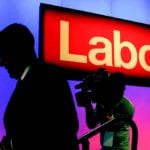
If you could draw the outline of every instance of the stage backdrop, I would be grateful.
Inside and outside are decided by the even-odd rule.
[[[29,27],[33,34],[35,38],[35,47],[37,55],[38,55],[39,28],[39,9],[40,3],[54,4],[54,5],[67,7],[91,12],[104,15],[109,16],[125,19],[147,24],[150,24],[150,16],[149,18],[150,10],[150,1],[148,0],[107,0],[68,0],[70,1],[62,0],[35,0],[37,1],[25,0],[22,1],[18,0],[13,0],[9,1],[5,0],[1,0],[0,5],[0,30],[4,28],[8,24],[16,22],[24,24]],[[150,133],[148,129],[150,125],[150,115],[149,117],[150,112],[149,108],[150,104],[149,99],[150,88],[141,86],[128,86],[125,94],[128,98],[132,100],[133,104],[135,105],[136,111],[134,118],[138,126],[139,132],[139,139],[138,150],[149,150],[150,148],[149,139]],[[5,136],[5,132],[3,124],[3,115],[9,99],[14,89],[16,84],[16,80],[10,79],[10,78],[4,68],[0,68],[0,140],[4,134]],[[79,136],[88,130],[85,124],[84,119],[84,109],[76,106],[79,115],[80,125],[80,129],[78,133]],[[98,141],[98,137],[94,137],[91,141],[91,150],[98,150]],[[73,96],[75,91],[74,86],[77,82],[75,81],[69,81],[70,87],[71,87]],[[94,148],[95,145],[97,148]],[[76,100],[75,103],[76,105]]]

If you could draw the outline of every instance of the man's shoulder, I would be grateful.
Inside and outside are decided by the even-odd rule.
[[[132,101],[127,98],[128,97],[123,97],[122,99],[122,103],[125,105],[132,106],[130,107],[134,107],[133,103],[131,102]]]
[[[135,109],[133,104],[128,98],[124,97],[122,98],[122,102],[120,106],[122,111],[128,116],[133,116]]]

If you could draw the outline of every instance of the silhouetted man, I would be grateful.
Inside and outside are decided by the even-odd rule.
[[[93,128],[100,123],[101,124],[105,123],[106,122],[115,118],[125,118],[132,119],[134,112],[134,107],[132,103],[126,98],[123,96],[124,94],[126,83],[126,79],[124,75],[122,73],[118,72],[107,75],[104,70],[98,74],[97,72],[97,78],[95,77],[91,82],[88,78],[86,83],[88,83],[88,79],[90,82],[90,84],[88,84],[90,90],[87,90],[93,93],[89,95],[87,91],[87,95],[84,90],[76,94],[76,97],[78,101],[82,101],[81,106],[85,107],[86,113],[86,117],[87,125],[89,128]],[[128,150],[130,149],[129,132],[129,123],[122,119],[121,119],[115,123],[112,124],[103,131],[102,131],[100,135],[101,140],[100,142],[102,147],[101,150]],[[95,100],[96,106],[94,109],[91,103],[94,98]],[[93,77],[92,74],[91,77]]]
[[[78,123],[77,116],[73,102],[71,93],[65,78],[62,73],[61,69],[53,65],[49,65],[45,64],[37,59],[35,54],[34,45],[34,39],[32,34],[27,27],[23,25],[14,23],[4,28],[0,34],[1,38],[0,43],[0,52],[1,66],[4,66],[8,72],[11,78],[14,78],[18,80],[16,87],[11,97],[5,112],[4,119],[4,123],[6,131],[6,136],[3,141],[9,141],[10,147],[14,150],[29,149],[33,150],[36,149],[43,149],[41,150],[50,149],[77,150],[78,150],[78,145],[75,144],[76,137],[76,133],[78,129]]]

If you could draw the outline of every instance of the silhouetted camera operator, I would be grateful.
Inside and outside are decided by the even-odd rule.
[[[100,123],[102,124],[109,120],[113,119],[114,118],[126,117],[132,119],[134,112],[134,108],[130,101],[127,98],[123,97],[124,92],[126,83],[125,76],[121,73],[118,72],[110,74],[104,69],[99,69],[96,73],[89,75],[78,85],[77,84],[75,88],[80,88],[81,90],[82,91],[76,93],[76,97],[78,106],[85,107],[86,115],[86,119],[87,125],[89,128],[93,128]],[[129,142],[129,124],[123,120],[121,120],[116,123],[113,124],[104,131],[101,132],[101,142],[102,150],[110,150],[114,149],[121,150],[129,150],[130,147]],[[92,103],[96,103],[96,107],[94,109]]]

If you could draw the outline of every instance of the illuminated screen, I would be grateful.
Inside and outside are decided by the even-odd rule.
[[[45,62],[58,65],[62,67],[75,69],[87,71],[94,71],[101,67],[106,68],[110,73],[115,71],[119,71],[129,76],[143,78],[150,78],[150,38],[149,40],[150,33],[149,26],[142,24],[104,16],[81,11],[48,5],[41,5],[41,23],[40,21],[41,26],[40,30],[42,34],[41,38],[41,49],[44,49],[40,53]]]
[[[128,37],[140,49],[143,43],[148,45],[141,50],[147,52],[145,57],[148,61],[146,62],[142,59],[146,66],[147,71],[142,71],[133,69],[130,75],[131,70],[121,70],[125,73],[132,76],[134,75],[138,76],[147,77],[144,79],[144,84],[137,78],[134,79],[134,82],[129,82],[126,88],[125,94],[124,96],[128,98],[133,104],[135,108],[135,113],[133,119],[137,125],[139,134],[138,139],[138,150],[150,150],[150,145],[149,141],[150,133],[149,129],[150,125],[150,108],[149,110],[150,102],[149,94],[150,92],[150,82],[148,78],[150,77],[149,67],[150,63],[149,59],[150,55],[149,51],[150,43],[149,38],[144,39],[144,38],[149,36],[149,32],[148,28],[141,29],[140,24],[136,27],[140,29],[141,33],[144,32],[144,36],[143,40],[137,40],[138,36],[135,40],[133,37],[136,34],[134,26],[131,27],[135,33],[131,34],[128,30],[128,32],[124,32],[123,40],[125,40],[126,35],[130,34]],[[45,11],[41,10],[40,17],[40,28],[39,45],[40,43],[39,55],[42,60],[49,63],[56,64],[60,66],[68,68],[68,67],[73,68],[81,67],[80,69],[86,70],[91,68],[95,68],[90,65],[86,66],[78,62],[77,64],[63,61],[61,60],[66,59],[74,61],[75,60],[70,58],[75,58],[77,62],[77,60],[73,55],[66,57],[66,55],[61,57],[59,56],[61,55],[59,50],[66,44],[60,43],[65,39],[63,38],[68,38],[68,35],[64,34],[64,30],[68,32],[68,24],[64,20],[68,20],[68,16],[63,12],[61,14],[64,18],[61,25],[55,24],[56,20],[60,19],[60,13],[56,14],[54,10],[52,17],[48,12],[46,16],[43,16]],[[78,138],[89,130],[86,125],[85,118],[85,111],[83,107],[79,107],[76,102],[75,95],[76,90],[74,87],[79,81],[72,79],[68,78],[68,82],[71,88],[72,93],[74,101],[78,115],[79,123],[79,130],[77,134]],[[80,42],[80,49],[84,52],[78,51],[83,54],[85,53],[84,48],[87,48],[84,44],[87,43],[87,39],[79,40],[78,38],[74,41],[70,41],[70,44],[77,49],[79,48],[78,45]],[[90,150],[99,150],[100,146],[99,139],[99,133],[90,139]],[[87,25],[88,22],[81,21],[86,16],[79,14],[82,16],[75,16],[76,20],[80,19],[80,23],[75,21],[70,27],[73,28],[78,25],[81,27],[83,26],[81,24]],[[74,35],[79,35],[77,34],[83,35],[87,33],[83,29],[81,33],[75,30]],[[123,29],[124,22],[121,21],[122,27],[116,24],[116,29]],[[109,71],[113,72],[117,71],[112,67],[106,67]],[[85,57],[81,57],[78,61],[84,60]],[[51,7],[43,7],[49,11]],[[133,22],[127,22],[126,27]],[[112,40],[114,40],[112,35],[108,37]],[[48,16],[48,24],[46,23],[47,21],[45,20]],[[63,30],[62,36],[61,36],[60,31]],[[93,30],[96,34],[97,31],[93,28]],[[111,26],[112,28],[112,23],[106,26]],[[88,32],[91,30],[90,26]],[[81,42],[83,42],[83,44],[81,47]],[[108,31],[106,34],[110,34]],[[72,53],[76,53],[73,50]],[[105,41],[109,43],[108,40]],[[124,50],[129,54],[126,50],[128,49]],[[118,35],[118,32],[115,34]],[[143,58],[144,55],[142,54]],[[54,31],[57,30],[57,32]],[[106,21],[107,23],[107,18]],[[135,47],[131,44],[132,46]],[[64,52],[67,53],[69,52]],[[128,59],[129,60],[130,56]]]

